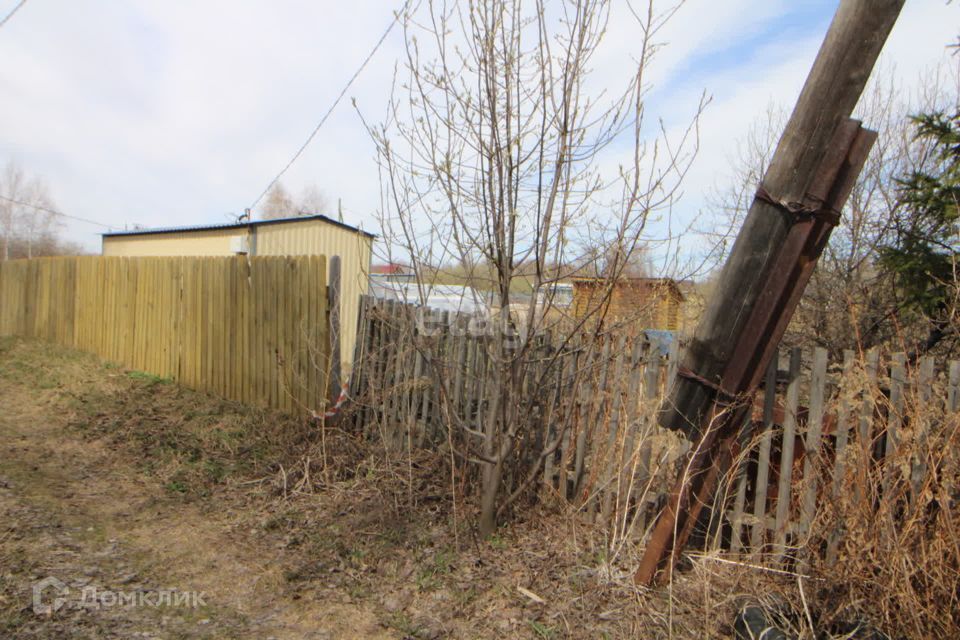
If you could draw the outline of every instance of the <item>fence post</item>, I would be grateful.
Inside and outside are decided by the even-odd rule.
[[[639,460],[638,465],[637,486],[641,488],[641,493],[638,497],[638,528],[645,536],[649,506],[651,502],[647,487],[653,487],[651,482],[655,474],[662,473],[659,463],[662,459],[662,453],[658,457],[657,469],[652,468],[653,437],[656,427],[656,413],[660,394],[661,360],[657,349],[647,341],[644,346],[643,363],[642,413],[640,431],[641,447],[638,453]]]
[[[953,360],[949,364],[948,408],[948,411],[953,412],[960,411],[960,361]]]
[[[613,535],[618,538],[627,534],[628,508],[633,492],[639,458],[636,448],[639,427],[639,402],[642,397],[642,376],[645,347],[645,340],[634,340],[630,354],[629,377],[625,379],[627,398],[624,419],[624,442],[619,464],[618,489],[615,501]],[[637,502],[637,512],[644,507],[642,502]],[[644,438],[639,444],[646,443]]]
[[[875,408],[874,387],[877,377],[879,361],[878,349],[874,348],[868,351],[865,357],[864,370],[867,386],[864,390],[859,423],[859,435],[861,439],[861,447],[866,451],[871,441],[871,429]]]
[[[911,465],[911,504],[916,508],[920,503],[919,501],[923,486],[927,478],[927,459],[928,441],[930,422],[926,419],[915,425],[916,431],[916,456]],[[932,386],[935,374],[933,357],[928,356],[921,359],[919,365],[918,393],[919,399],[925,406],[932,400]]]
[[[804,491],[801,514],[798,530],[801,544],[809,533],[816,514],[817,480],[819,458],[822,446],[822,432],[825,398],[825,391],[828,353],[826,349],[819,347],[814,349],[810,388],[810,395],[803,471]],[[806,566],[807,562],[805,552],[802,566]]]
[[[618,341],[615,370],[612,387],[613,396],[610,400],[610,405],[607,444],[604,464],[605,468],[601,475],[601,482],[598,492],[602,491],[600,510],[601,521],[606,524],[609,518],[615,491],[618,487],[618,483],[613,483],[614,473],[619,477],[620,456],[616,453],[621,453],[625,438],[623,433],[624,427],[621,423],[621,413],[623,409],[623,392],[622,385],[624,362],[629,356],[627,350],[626,335],[621,335]],[[603,419],[604,414],[601,410],[598,418]]]
[[[835,501],[839,500],[843,487],[843,479],[846,469],[845,455],[849,437],[851,415],[852,409],[847,397],[842,395],[837,417],[832,494]],[[836,561],[839,544],[843,531],[843,522],[838,522],[829,537],[825,562],[829,565]],[[850,350],[845,350],[843,363],[841,385],[841,395],[848,391],[847,390],[855,362],[854,352]]]
[[[775,553],[778,560],[783,558],[787,547],[792,484],[792,472],[794,459],[795,437],[799,404],[799,396],[801,357],[800,348],[793,348],[790,353],[789,366],[789,376],[783,415],[781,455],[777,504],[775,519]]]
[[[953,413],[960,411],[960,361],[955,360],[948,363],[949,370],[946,412]],[[945,454],[944,473],[945,483],[942,489],[948,495],[956,495],[957,455],[956,451],[950,451]]]
[[[328,313],[329,341],[330,345],[329,358],[328,399],[331,406],[335,403],[340,393],[341,385],[341,292],[342,285],[341,256],[334,255],[329,258],[328,269],[327,304]]]
[[[770,361],[766,372],[764,386],[763,425],[758,457],[758,462],[754,500],[754,522],[750,544],[752,553],[757,554],[762,550],[767,528],[767,497],[769,477],[770,456],[774,423],[774,414],[776,398],[776,378],[778,367],[778,354],[774,354]]]
[[[889,498],[889,492],[897,466],[893,461],[899,441],[899,433],[903,421],[902,414],[904,402],[904,387],[907,383],[906,370],[906,354],[902,353],[893,354],[890,370],[890,382],[889,409],[887,417],[882,482],[884,498]]]
[[[605,339],[600,355],[599,370],[599,380],[595,379],[592,374],[587,388],[593,390],[593,397],[588,399],[586,407],[586,415],[587,419],[581,426],[577,441],[574,472],[574,493],[575,499],[579,499],[580,493],[584,485],[585,469],[585,463],[587,455],[588,439],[594,434],[596,422],[602,413],[604,402],[603,392],[606,386],[607,376],[611,347],[611,339]],[[596,363],[590,373],[595,374],[597,367]]]
[[[736,470],[732,477],[736,478],[736,489],[733,512],[730,518],[731,531],[730,542],[730,550],[734,555],[739,555],[742,549],[743,516],[746,503],[746,496],[749,466],[746,462],[750,449],[750,423],[752,419],[752,408],[744,418],[744,424],[741,428],[741,435],[739,439],[738,454],[731,468]]]
[[[566,385],[567,380],[574,375],[574,357],[567,346],[561,351],[557,353],[554,365],[555,382],[551,382],[550,393],[550,400],[545,421],[549,444],[557,443],[555,450],[548,455],[544,463],[544,486],[548,488],[549,495],[554,493],[554,480],[557,475],[556,467],[557,449],[562,453],[564,449],[562,445],[565,433],[564,420],[569,420],[569,412],[564,409],[569,407]],[[555,429],[553,417],[555,412],[560,415],[559,424]],[[561,466],[559,477],[563,478],[563,470]],[[563,487],[557,486],[558,490]]]

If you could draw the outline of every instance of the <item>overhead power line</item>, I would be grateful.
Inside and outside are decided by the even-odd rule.
[[[364,69],[386,39],[399,19],[406,10],[411,0],[406,0],[399,12],[395,14],[389,25],[365,59],[340,92],[336,99],[304,142],[283,168],[270,182],[248,208],[252,210],[274,186],[302,154],[312,141],[328,118],[340,102],[353,83]]]
[[[28,207],[66,218],[110,229],[113,227],[99,222],[84,218],[67,214],[50,208],[18,200],[0,195],[0,199],[19,205]]]
[[[0,28],[2,28],[24,4],[26,4],[27,0],[21,0],[0,22]]]

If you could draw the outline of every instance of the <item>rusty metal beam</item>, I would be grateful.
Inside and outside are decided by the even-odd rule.
[[[666,507],[658,519],[635,579],[640,584],[651,584],[675,560],[693,528],[696,517],[729,467],[738,422],[781,338],[875,138],[849,118],[905,0],[841,0],[834,18],[717,284],[704,316],[678,365],[678,378],[661,407],[660,422],[664,427],[681,430],[696,443]]]
[[[758,385],[768,361],[776,350],[835,224],[809,217],[794,223],[784,243],[780,248],[761,294],[750,312],[750,316],[721,379],[723,386],[737,393],[749,392]],[[808,202],[802,203],[809,208],[820,205],[828,211],[839,211],[843,207],[876,138],[876,132],[862,129],[860,122],[850,119],[839,125],[827,155],[808,191]]]
[[[876,138],[876,133],[862,128],[859,121],[848,119],[839,124],[801,203],[781,203],[765,192],[758,192],[757,199],[770,204],[770,215],[794,216],[784,242],[777,248],[760,294],[750,312],[735,348],[717,383],[713,383],[694,372],[685,372],[686,377],[704,386],[713,396],[708,413],[697,433],[699,437],[664,510],[658,518],[635,578],[638,584],[652,584],[665,568],[672,567],[693,530],[702,507],[710,501],[718,481],[728,471],[739,428],[752,404],[754,392],[781,339],[844,205]]]

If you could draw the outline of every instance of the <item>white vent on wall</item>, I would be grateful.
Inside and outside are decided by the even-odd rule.
[[[247,236],[233,236],[230,240],[230,244],[231,252],[235,254],[247,254],[249,251],[249,244]]]

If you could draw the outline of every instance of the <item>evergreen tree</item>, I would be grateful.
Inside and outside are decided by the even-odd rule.
[[[899,179],[899,203],[905,214],[898,216],[891,242],[880,249],[880,263],[893,277],[904,311],[921,314],[933,323],[924,351],[939,342],[950,328],[949,324],[957,289],[956,272],[960,249],[958,207],[960,200],[960,110],[952,114],[941,112],[918,115],[913,118],[919,139],[929,141],[934,162]]]

